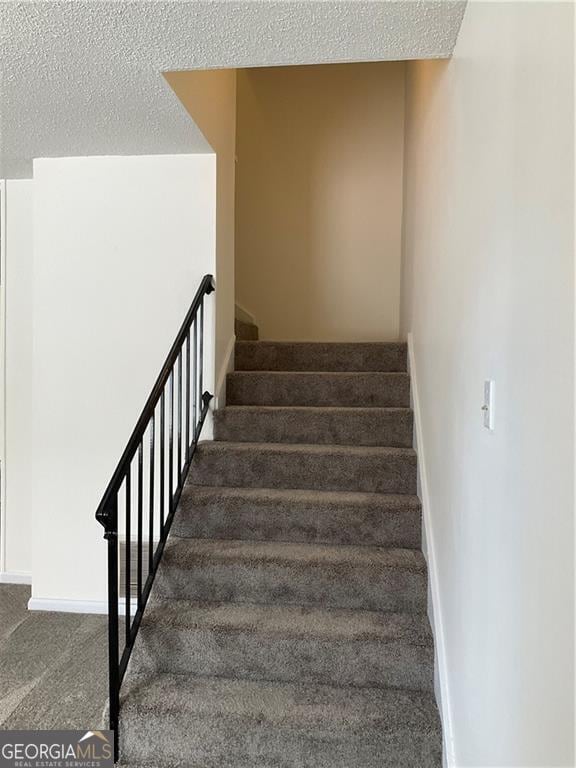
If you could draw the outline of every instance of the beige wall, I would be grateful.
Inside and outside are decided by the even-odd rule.
[[[404,99],[404,63],[376,63],[238,70],[237,91],[236,300],[255,317],[263,338],[286,340],[392,340],[398,337],[399,311]]]
[[[468,5],[452,61],[410,63],[407,70],[405,244],[403,283],[403,329],[413,334],[415,369],[413,384],[419,405],[422,442],[419,447],[431,582],[436,588],[435,620],[437,649],[443,656],[443,706],[450,767],[574,766],[574,525],[574,194],[573,5],[569,3],[472,3]],[[482,427],[483,380],[495,380],[495,431]]]
[[[216,284],[216,380],[217,395],[223,384],[225,370],[231,358],[234,328],[234,198],[236,119],[236,71],[232,69],[184,71],[165,73],[166,79],[217,155]]]

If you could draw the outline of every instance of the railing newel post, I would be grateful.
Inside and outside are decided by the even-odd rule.
[[[107,543],[108,579],[108,655],[109,677],[109,725],[114,734],[114,762],[118,760],[119,746],[119,642],[118,579],[118,495],[114,493],[108,505],[97,518],[105,528],[104,537]]]

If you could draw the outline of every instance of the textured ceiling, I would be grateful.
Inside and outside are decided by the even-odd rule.
[[[31,175],[31,161],[34,157],[195,152],[208,150],[206,142],[161,75],[163,71],[218,67],[232,67],[447,57],[452,53],[464,11],[466,0],[367,0],[299,0],[245,0],[113,1],[19,2],[0,0],[0,177],[13,178]]]

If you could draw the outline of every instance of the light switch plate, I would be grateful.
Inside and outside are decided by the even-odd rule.
[[[483,415],[483,421],[484,427],[491,431],[494,431],[494,380],[486,380],[484,383],[484,402],[482,407]]]

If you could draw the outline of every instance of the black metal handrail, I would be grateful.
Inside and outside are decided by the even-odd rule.
[[[118,757],[120,689],[170,528],[208,410],[212,395],[203,390],[204,344],[204,297],[215,290],[213,277],[207,274],[203,279],[97,510],[96,519],[104,527],[108,558],[109,723],[114,733],[115,761]],[[120,580],[124,581],[124,644],[121,651],[120,624]],[[132,513],[136,509],[136,570],[134,583],[132,569],[133,534]],[[147,556],[143,558],[144,532],[146,528],[148,536]],[[119,521],[123,521],[124,547],[122,556]]]

